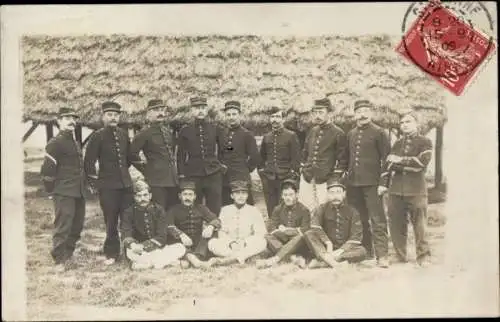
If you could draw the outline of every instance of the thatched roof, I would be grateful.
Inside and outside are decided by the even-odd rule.
[[[127,123],[143,124],[143,111],[149,98],[162,98],[178,112],[176,117],[183,122],[189,117],[188,99],[194,95],[207,95],[216,118],[220,117],[219,111],[225,101],[231,99],[239,99],[245,108],[247,126],[251,128],[267,127],[268,118],[260,112],[273,101],[277,101],[290,112],[306,112],[305,117],[313,99],[328,96],[336,108],[334,122],[345,125],[352,122],[352,102],[360,98],[368,98],[377,105],[376,122],[387,127],[396,126],[399,113],[409,109],[418,110],[422,117],[422,126],[427,129],[445,123],[444,91],[440,86],[398,55],[394,49],[400,37],[378,36],[344,37],[334,36],[306,37],[208,36],[176,37],[171,36],[131,36],[115,35],[109,36],[53,37],[43,36],[23,37],[24,91],[25,120],[50,121],[60,106],[70,105],[78,109],[83,124],[91,127],[99,124],[100,103],[111,99],[121,103],[127,113],[123,117]],[[293,119],[297,114],[291,113],[289,117]]]

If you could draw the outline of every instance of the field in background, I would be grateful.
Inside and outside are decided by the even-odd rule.
[[[75,255],[78,265],[74,270],[57,275],[52,270],[52,260],[49,255],[51,240],[53,209],[52,203],[40,189],[40,179],[38,173],[40,160],[25,161],[25,182],[26,188],[25,210],[27,253],[27,306],[30,319],[101,319],[105,317],[131,319],[146,318],[171,318],[189,315],[195,309],[216,314],[247,314],[248,307],[234,304],[251,300],[261,314],[275,312],[285,298],[296,297],[295,302],[304,296],[322,301],[329,301],[344,291],[369,288],[371,284],[385,280],[389,283],[415,271],[414,264],[396,265],[387,270],[376,268],[369,262],[360,265],[343,267],[335,270],[324,269],[303,271],[290,264],[283,264],[273,269],[260,271],[250,264],[234,267],[223,267],[201,272],[195,269],[168,268],[158,271],[131,272],[124,263],[107,269],[95,261],[104,239],[104,222],[96,199],[87,202],[86,221],[79,249]],[[443,260],[443,245],[445,217],[443,213],[443,204],[432,204],[429,210],[429,239],[434,252],[433,262],[437,267]],[[263,194],[259,191],[255,195],[257,207],[265,214]],[[414,256],[412,236],[410,229],[410,256]],[[255,181],[255,189],[260,191],[259,184]],[[287,294],[280,299],[276,294]]]

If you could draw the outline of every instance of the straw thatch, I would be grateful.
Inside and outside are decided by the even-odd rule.
[[[30,36],[23,38],[24,94],[24,119],[44,122],[53,120],[55,111],[61,106],[69,105],[78,109],[83,124],[92,127],[99,125],[100,105],[104,100],[114,100],[122,104],[125,111],[124,122],[142,125],[144,107],[150,98],[162,98],[177,111],[176,119],[184,123],[189,117],[188,99],[194,95],[207,95],[215,119],[220,118],[220,109],[226,100],[239,99],[245,108],[245,125],[259,133],[268,126],[268,118],[261,112],[273,102],[277,102],[290,112],[288,121],[292,123],[299,114],[305,124],[309,122],[307,111],[315,98],[329,97],[336,108],[333,121],[344,126],[352,122],[352,102],[360,98],[368,98],[376,104],[375,121],[385,127],[396,126],[400,112],[411,109],[419,111],[423,128],[430,129],[446,122],[443,89],[414,66],[402,59],[394,50],[399,37],[379,36],[342,37],[335,36],[307,37],[209,36],[176,37],[158,36],[131,36],[116,35],[68,37]]]

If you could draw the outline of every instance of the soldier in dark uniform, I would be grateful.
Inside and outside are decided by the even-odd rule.
[[[222,205],[227,205],[232,204],[230,182],[237,181],[247,181],[249,184],[249,195],[247,203],[253,205],[254,203],[253,196],[251,192],[251,181],[250,174],[260,162],[260,157],[254,135],[248,130],[241,125],[241,104],[237,101],[229,101],[225,103],[224,110],[227,122],[227,127],[221,129],[220,142],[218,154],[220,161],[228,168],[223,178],[222,195]]]
[[[179,241],[188,249],[185,258],[188,261],[183,263],[184,267],[191,265],[197,268],[208,268],[213,264],[212,261],[206,261],[209,255],[208,248],[208,239],[212,237],[213,233],[219,230],[221,225],[217,215],[213,213],[204,205],[196,203],[195,183],[187,181],[181,181],[180,186],[181,191],[179,195],[181,203],[174,206],[167,212],[168,228],[169,233],[177,243]]]
[[[118,126],[121,110],[121,106],[115,102],[104,102],[102,105],[102,120],[105,127],[95,132],[90,138],[86,150],[84,161],[84,165],[88,180],[92,187],[98,189],[100,205],[103,212],[106,229],[106,236],[103,249],[106,258],[104,262],[107,265],[111,265],[119,258],[121,249],[118,230],[119,220],[124,210],[128,208],[133,202],[132,182],[129,172],[129,167],[131,163],[129,159],[129,147],[130,143],[127,131]],[[96,160],[99,164],[99,173],[97,176],[96,167]]]
[[[425,173],[432,156],[432,141],[418,133],[418,117],[413,113],[409,113],[402,116],[401,121],[401,129],[403,136],[395,142],[386,161],[381,178],[381,188],[384,193],[388,189],[389,196],[388,201],[389,230],[398,261],[407,262],[407,237],[408,221],[412,223],[414,231],[417,260],[418,264],[424,266],[428,264],[431,252],[425,235],[427,215],[427,190],[425,178]]]
[[[311,209],[326,201],[326,181],[332,178],[340,178],[347,168],[346,137],[343,130],[329,121],[329,114],[332,110],[331,102],[326,97],[325,99],[315,100],[312,110],[315,126],[310,129],[305,141],[303,155],[304,164],[302,169],[302,173],[304,178],[303,185],[300,189],[301,193],[301,201]]]
[[[265,260],[257,260],[257,268],[270,267],[285,259],[289,258],[294,263],[303,268],[305,267],[305,260],[302,255],[305,249],[304,238],[304,233],[309,230],[311,218],[309,209],[298,201],[298,182],[293,179],[287,179],[283,181],[282,190],[282,195],[283,203],[279,204],[274,210],[270,218],[267,229],[270,233],[266,236],[267,244],[267,248],[272,252],[273,256]]]
[[[261,161],[258,172],[261,178],[262,184],[268,215],[271,216],[275,207],[279,204],[281,192],[281,187],[285,179],[289,179],[300,180],[299,168],[300,170],[301,153],[299,140],[294,132],[284,128],[283,111],[277,107],[272,107],[269,111],[271,126],[272,124],[272,131],[264,135],[262,141],[260,149]]]
[[[191,105],[195,113],[195,121],[191,124],[185,126],[179,131],[177,161],[179,178],[185,178],[195,182],[196,190],[197,202],[201,203],[204,197],[207,206],[212,212],[218,215],[221,209],[222,197],[222,177],[227,168],[221,164],[216,154],[218,149],[217,145],[220,144],[219,132],[216,126],[207,121],[208,109],[206,98],[201,98],[197,97],[191,99]]]
[[[314,211],[311,222],[311,229],[305,233],[305,239],[306,243],[317,258],[310,261],[308,268],[315,268],[327,265],[331,267],[335,267],[340,262],[346,261],[351,262],[359,262],[365,259],[367,252],[361,243],[362,237],[362,226],[359,214],[356,209],[348,205],[345,201],[345,186],[337,181],[333,180],[329,180],[327,185],[328,187],[328,201],[322,204]]]
[[[368,250],[368,257],[372,257],[374,248],[378,267],[388,267],[388,243],[387,222],[381,199],[378,193],[378,184],[383,165],[390,149],[390,139],[383,129],[371,122],[373,105],[368,100],[360,100],[355,102],[354,107],[356,126],[347,134],[348,148],[347,196],[349,204],[357,209],[360,215],[363,226],[363,246]]]
[[[136,161],[132,163],[144,176],[151,189],[153,201],[161,205],[167,212],[169,208],[178,203],[178,179],[175,152],[176,142],[171,128],[164,123],[166,107],[162,100],[156,99],[148,101],[147,112],[147,118],[150,125],[141,131],[133,138],[130,148],[131,160],[140,160],[139,154],[142,150],[146,158],[146,164],[142,161]]]
[[[180,243],[167,245],[167,228],[168,222],[166,213],[162,206],[156,203],[151,201],[152,196],[149,190],[149,186],[144,181],[136,181],[134,184],[134,204],[124,211],[123,218],[120,224],[121,236],[124,245],[125,255],[131,262],[132,270],[145,269],[153,267],[159,269],[177,263],[180,258],[184,256],[186,250],[185,246]]]
[[[83,228],[85,213],[85,178],[81,148],[74,138],[73,133],[78,115],[70,108],[59,108],[58,121],[60,133],[49,141],[45,149],[45,155],[41,170],[41,175],[46,191],[52,195],[55,209],[54,232],[52,240],[53,244],[51,254],[55,262],[57,271],[62,272],[70,266],[66,265],[73,254]]]

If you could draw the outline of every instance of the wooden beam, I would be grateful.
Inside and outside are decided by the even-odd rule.
[[[51,123],[47,123],[45,124],[46,130],[46,137],[47,143],[54,135],[53,128],[53,124]]]
[[[82,126],[81,124],[77,124],[75,127],[75,140],[81,145],[79,146],[83,146],[82,143]]]
[[[23,144],[24,143],[36,129],[37,128],[39,124],[35,122],[33,122],[31,127],[30,128],[24,135],[22,139]]]
[[[436,128],[436,133],[435,154],[435,187],[441,187],[443,183],[443,176],[442,161],[443,139],[443,130],[444,132],[443,126],[440,126]]]

